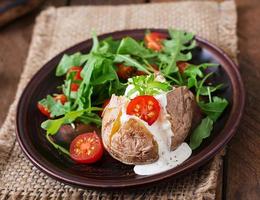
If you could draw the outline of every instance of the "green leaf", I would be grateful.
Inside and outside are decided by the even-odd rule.
[[[61,76],[67,73],[68,70],[73,66],[81,66],[88,60],[88,56],[90,56],[86,54],[82,54],[78,52],[79,53],[77,53],[70,55],[64,54],[56,69],[56,76]]]
[[[92,38],[93,44],[90,52],[94,52],[98,51],[99,45],[99,41],[95,32],[92,32]]]
[[[184,75],[188,77],[191,77],[196,78],[197,76],[201,78],[203,77],[203,73],[200,68],[201,67],[199,67],[195,65],[190,65],[192,64],[188,65],[184,72]]]
[[[153,75],[143,76],[137,76],[129,79],[128,81],[128,85],[132,85],[134,87],[126,94],[129,98],[132,95],[136,92],[139,94],[137,95],[156,95],[161,93],[164,92],[170,91],[172,88],[172,86],[167,82],[161,82],[156,80],[154,75],[152,74]]]
[[[57,117],[63,115],[68,111],[70,110],[70,103],[68,102],[67,101],[64,105],[60,102],[55,100],[52,96],[48,95],[47,96],[47,97],[39,101],[40,104],[44,105],[44,107],[48,108],[51,117]]]
[[[111,37],[109,37],[107,38],[102,41],[101,40],[101,45],[100,50],[101,52],[105,52],[113,54],[117,54],[116,53],[120,44],[120,41],[118,40],[113,40],[113,38]]]
[[[111,81],[115,79],[115,74],[109,73],[102,75],[96,79],[92,81],[91,85],[92,84],[93,85],[97,85],[104,84],[108,81]]]
[[[144,57],[151,56],[152,53],[147,49],[140,45],[137,41],[130,37],[126,37],[121,40],[119,47],[117,51],[117,54],[123,54],[134,55],[140,57]]]
[[[204,113],[206,113],[209,118],[215,122],[223,112],[227,106],[228,105],[228,101],[226,99],[215,96],[213,98],[213,102],[206,103],[202,102],[199,102],[198,104]]]
[[[93,113],[84,113],[83,115],[79,117],[79,119],[82,123],[87,124],[93,123],[100,127],[102,125],[102,121],[101,119],[97,114]]]
[[[223,88],[223,84],[219,84],[216,86],[202,86],[200,91],[200,95],[206,95],[204,96],[208,95],[208,92],[212,93],[218,90]]]
[[[161,70],[163,74],[168,75],[170,75],[176,72],[178,72],[177,63],[177,62],[182,61],[186,61],[191,60],[192,56],[191,52],[185,52],[195,47],[196,43],[194,39],[193,41],[194,35],[191,33],[187,33],[183,31],[176,30],[170,29],[169,32],[171,39],[169,40],[164,40],[163,42],[164,48],[163,46],[163,51],[158,54],[158,59],[163,63],[162,67],[163,66]],[[178,81],[182,82],[182,79]],[[180,75],[179,78],[181,78]]]
[[[82,111],[73,111],[66,113],[64,117],[57,119],[51,119],[44,121],[41,125],[41,127],[47,131],[47,134],[53,135],[57,133],[57,132],[61,126],[61,125],[71,123],[79,117],[86,111],[84,110],[80,110]]]
[[[117,54],[115,57],[114,63],[115,62],[119,63],[122,62],[126,62],[124,63],[128,66],[136,67],[138,70],[146,72],[147,74],[151,74],[146,68],[145,66],[141,64],[136,60],[130,57],[130,55],[125,55]]]
[[[203,140],[204,139],[210,136],[210,134],[213,128],[213,120],[208,117],[205,117],[198,126],[193,132],[191,135],[190,140],[189,146],[190,146],[192,150],[193,150],[199,147]]]

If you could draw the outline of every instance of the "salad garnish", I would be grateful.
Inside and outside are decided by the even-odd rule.
[[[193,131],[189,140],[189,145],[193,150],[199,147],[204,139],[209,137],[215,123],[228,105],[228,101],[224,98],[217,95],[217,91],[223,89],[224,85],[221,83],[212,85],[211,79],[215,73],[208,73],[208,68],[217,68],[219,64],[211,63],[194,64],[192,58],[192,51],[196,46],[196,41],[194,38],[194,34],[179,30],[169,29],[169,35],[147,31],[143,40],[140,41],[128,36],[116,41],[111,37],[105,39],[100,41],[97,36],[93,34],[93,45],[89,53],[82,53],[78,52],[70,55],[65,54],[61,59],[56,69],[55,75],[64,79],[63,84],[57,88],[57,94],[48,95],[38,102],[38,108],[48,119],[40,125],[46,132],[46,136],[49,142],[56,148],[60,150],[65,154],[70,155],[69,150],[58,144],[53,140],[52,136],[56,134],[63,125],[68,124],[72,125],[76,123],[93,124],[99,127],[101,126],[101,113],[104,108],[103,104],[107,104],[112,95],[122,95],[126,92],[126,96],[131,99],[132,94],[137,93],[141,96],[146,97],[141,100],[151,99],[149,95],[153,96],[161,93],[169,91],[175,86],[186,86],[192,91],[196,97],[196,101],[204,117],[200,123]],[[156,119],[156,114],[150,121],[136,111],[134,106],[128,109],[131,114],[138,115],[149,123],[153,123]],[[128,85],[132,85],[131,91],[125,91]],[[158,80],[158,76],[163,77]]]

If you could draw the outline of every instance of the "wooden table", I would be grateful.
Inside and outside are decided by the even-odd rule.
[[[260,0],[236,0],[238,11],[238,27],[239,47],[240,51],[239,56],[239,62],[247,93],[247,97],[245,113],[237,133],[228,146],[223,168],[223,174],[219,180],[218,199],[227,199],[236,200],[243,199],[255,200],[260,199],[260,106],[260,25],[259,21],[260,13]],[[35,18],[40,11],[45,7],[51,5],[55,6],[100,4],[141,3],[148,3],[151,1],[143,0],[95,0],[47,0],[42,7],[23,17],[0,29],[0,89],[1,93],[0,100],[1,109],[0,110],[0,126],[4,120],[10,104],[13,100],[19,79],[27,54],[31,38]],[[163,0],[153,0],[157,2]]]

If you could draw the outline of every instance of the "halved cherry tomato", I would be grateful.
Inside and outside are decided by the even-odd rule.
[[[82,71],[82,67],[78,66],[74,66],[70,68],[67,73],[68,74],[72,73],[72,72],[76,74],[74,75],[73,80],[83,80],[80,75],[81,71]]]
[[[126,112],[129,115],[134,115],[145,121],[150,125],[152,125],[157,119],[160,113],[160,105],[158,101],[152,96],[148,95],[141,95],[143,96],[138,96],[131,100],[127,107]]]
[[[101,140],[95,131],[94,132],[86,133],[82,134],[78,136],[71,142],[70,147],[70,157],[75,161],[78,163],[93,163],[101,159],[101,158],[103,154],[103,146]]]
[[[44,105],[39,102],[38,101],[37,106],[41,113],[49,118],[50,118],[50,112],[48,108]],[[58,101],[62,104],[63,104],[68,101],[67,100],[67,99],[65,95],[63,94],[58,94],[53,97],[55,101],[57,101],[58,103]]]
[[[50,114],[49,109],[45,106],[38,102],[37,105],[38,108],[41,113],[49,118],[50,118]]]
[[[166,35],[161,33],[156,32],[152,32],[147,34],[146,34],[144,39],[146,47],[155,51],[159,51],[161,50],[163,46],[162,47],[162,42],[165,38],[166,40]]]
[[[189,63],[185,62],[179,61],[181,62],[177,62],[177,67],[178,67],[181,74],[183,74],[188,65],[188,64]]]
[[[127,80],[127,79],[132,77],[134,74],[136,70],[135,68],[130,66],[126,66],[123,64],[117,64],[117,74],[119,78],[123,80]]]
[[[61,104],[65,104],[67,101],[67,97],[63,94],[58,94],[54,96],[54,100],[58,102],[58,100]]]
[[[80,84],[75,83],[71,83],[71,91],[76,92],[78,91],[79,85]]]

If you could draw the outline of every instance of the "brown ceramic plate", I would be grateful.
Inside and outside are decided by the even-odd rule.
[[[230,104],[216,124],[215,124],[213,132],[209,138],[205,140],[198,150],[194,151],[191,157],[182,164],[175,168],[156,175],[144,176],[136,175],[133,171],[133,167],[125,165],[113,159],[106,153],[101,161],[92,165],[79,165],[75,163],[61,154],[48,143],[45,137],[45,132],[40,127],[41,122],[45,120],[36,107],[37,101],[41,99],[47,95],[56,91],[56,87],[62,83],[62,78],[55,77],[55,69],[61,58],[64,53],[71,54],[75,52],[88,52],[92,44],[92,40],[86,40],[60,53],[42,67],[31,80],[25,89],[20,99],[18,106],[16,119],[17,127],[17,137],[21,148],[34,165],[50,176],[66,183],[83,187],[118,188],[133,187],[153,183],[191,171],[199,167],[213,157],[217,152],[221,150],[234,134],[239,124],[244,106],[244,97],[245,97],[242,80],[237,67],[225,53],[218,48],[203,39],[196,37],[197,43],[199,47],[193,51],[193,63],[210,62],[220,63],[220,67],[213,69],[216,73],[212,81],[224,83],[226,87],[217,94],[227,98]],[[130,36],[137,39],[143,39],[145,30],[127,30],[125,31],[115,32],[106,34],[99,37],[101,39],[111,36],[117,40],[125,36]],[[166,30],[153,30],[166,33]]]

